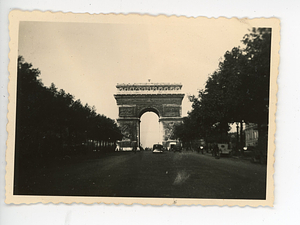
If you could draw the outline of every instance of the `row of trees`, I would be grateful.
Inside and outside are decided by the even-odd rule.
[[[120,131],[114,120],[108,118],[103,115],[96,114],[95,107],[91,107],[87,104],[83,105],[80,100],[75,100],[73,95],[66,93],[63,89],[59,90],[52,83],[50,87],[45,87],[39,78],[40,70],[33,68],[31,64],[25,62],[23,57],[19,56],[18,61],[17,103],[16,132],[16,155],[21,156],[27,156],[59,155],[81,150],[90,143],[97,143],[98,147],[114,148],[111,143],[122,138]]]
[[[207,142],[224,142],[228,141],[228,132],[232,123],[240,123],[241,130],[243,127],[243,123],[253,123],[258,124],[259,138],[266,140],[267,130],[268,125],[270,72],[271,36],[271,28],[254,28],[251,32],[245,35],[242,41],[244,47],[234,47],[232,50],[225,53],[224,58],[219,64],[218,69],[209,76],[204,90],[200,90],[198,96],[191,96],[192,106],[192,110],[184,120],[183,124],[175,127],[174,133],[174,137],[186,142],[201,138],[205,138]]]

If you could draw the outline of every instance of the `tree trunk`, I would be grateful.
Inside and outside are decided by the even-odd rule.
[[[239,127],[237,122],[236,124],[236,130],[237,128],[236,137],[236,154],[240,154],[238,153],[239,151]]]
[[[258,124],[258,140],[257,153],[256,153],[259,157],[260,163],[265,164],[267,159],[268,143],[268,126],[265,124]]]
[[[240,124],[240,147],[241,155],[243,156],[244,155],[244,151],[243,146],[244,148],[243,137],[243,122],[241,119]]]

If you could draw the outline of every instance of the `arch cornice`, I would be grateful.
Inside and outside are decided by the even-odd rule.
[[[142,115],[147,112],[152,112],[154,113],[160,118],[162,114],[158,108],[154,106],[147,106],[145,107],[140,109],[137,115],[139,116],[137,117],[141,118]]]

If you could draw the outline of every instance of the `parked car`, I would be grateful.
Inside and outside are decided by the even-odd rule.
[[[223,144],[225,143],[222,144],[218,143],[218,146],[220,155],[231,155],[231,149],[228,148],[228,144]]]
[[[155,144],[153,145],[153,149],[152,153],[163,153],[163,146],[160,144]]]

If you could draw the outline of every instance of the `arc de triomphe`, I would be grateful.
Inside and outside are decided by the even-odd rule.
[[[121,129],[123,136],[123,147],[127,143],[136,142],[139,147],[140,145],[140,117],[146,112],[153,112],[157,114],[159,118],[161,137],[161,141],[164,145],[170,138],[174,125],[182,122],[182,102],[184,95],[181,90],[183,85],[179,84],[159,83],[143,83],[139,84],[135,83],[136,84],[116,84],[117,91],[114,96],[116,100],[119,110],[119,117],[117,121]]]

